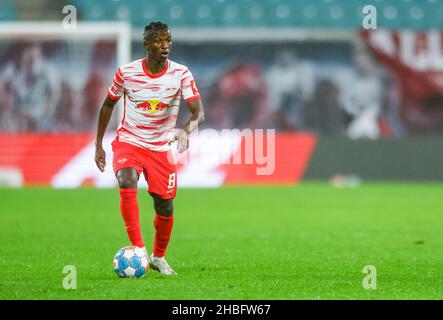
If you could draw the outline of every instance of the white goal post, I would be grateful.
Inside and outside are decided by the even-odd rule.
[[[116,40],[116,63],[115,70],[119,66],[131,61],[131,25],[127,22],[119,21],[97,22],[77,22],[75,28],[64,28],[62,21],[46,21],[42,22],[36,21],[25,22],[21,21],[15,22],[0,22],[0,45],[2,41],[47,41],[56,40],[83,41]],[[118,108],[120,118],[123,113],[122,108]],[[108,79],[111,84],[112,78]]]

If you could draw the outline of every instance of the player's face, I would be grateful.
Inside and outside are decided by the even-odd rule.
[[[157,61],[162,62],[166,61],[172,46],[172,41],[171,34],[169,30],[160,31],[153,33],[151,37],[146,41],[145,39],[144,45],[147,50],[150,57]]]

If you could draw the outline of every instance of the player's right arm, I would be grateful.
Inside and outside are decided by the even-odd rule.
[[[106,166],[106,154],[102,146],[103,138],[110,120],[114,107],[117,102],[123,94],[124,88],[124,78],[122,74],[120,67],[115,74],[113,80],[112,84],[109,89],[107,95],[102,103],[99,114],[98,121],[97,132],[95,144],[96,148],[95,155],[95,161],[97,166],[102,173]]]
[[[114,107],[118,100],[114,100],[107,96],[106,96],[101,106],[98,119],[98,123],[96,139],[95,144],[96,148],[95,153],[95,162],[100,171],[103,172],[105,168],[106,164],[106,154],[102,146],[103,138],[110,120]]]

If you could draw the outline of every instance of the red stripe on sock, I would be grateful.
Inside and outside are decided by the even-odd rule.
[[[134,246],[143,247],[145,246],[143,242],[142,237],[140,226],[139,217],[139,208],[137,198],[137,189],[120,189],[120,206],[121,212],[125,225],[127,234],[130,241]]]

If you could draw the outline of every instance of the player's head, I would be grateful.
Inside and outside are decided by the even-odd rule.
[[[144,39],[144,46],[148,53],[149,57],[158,61],[165,61],[167,58],[170,50],[172,46],[172,42],[171,33],[167,24],[163,23],[159,21],[154,21],[149,24],[145,26],[143,37]]]

